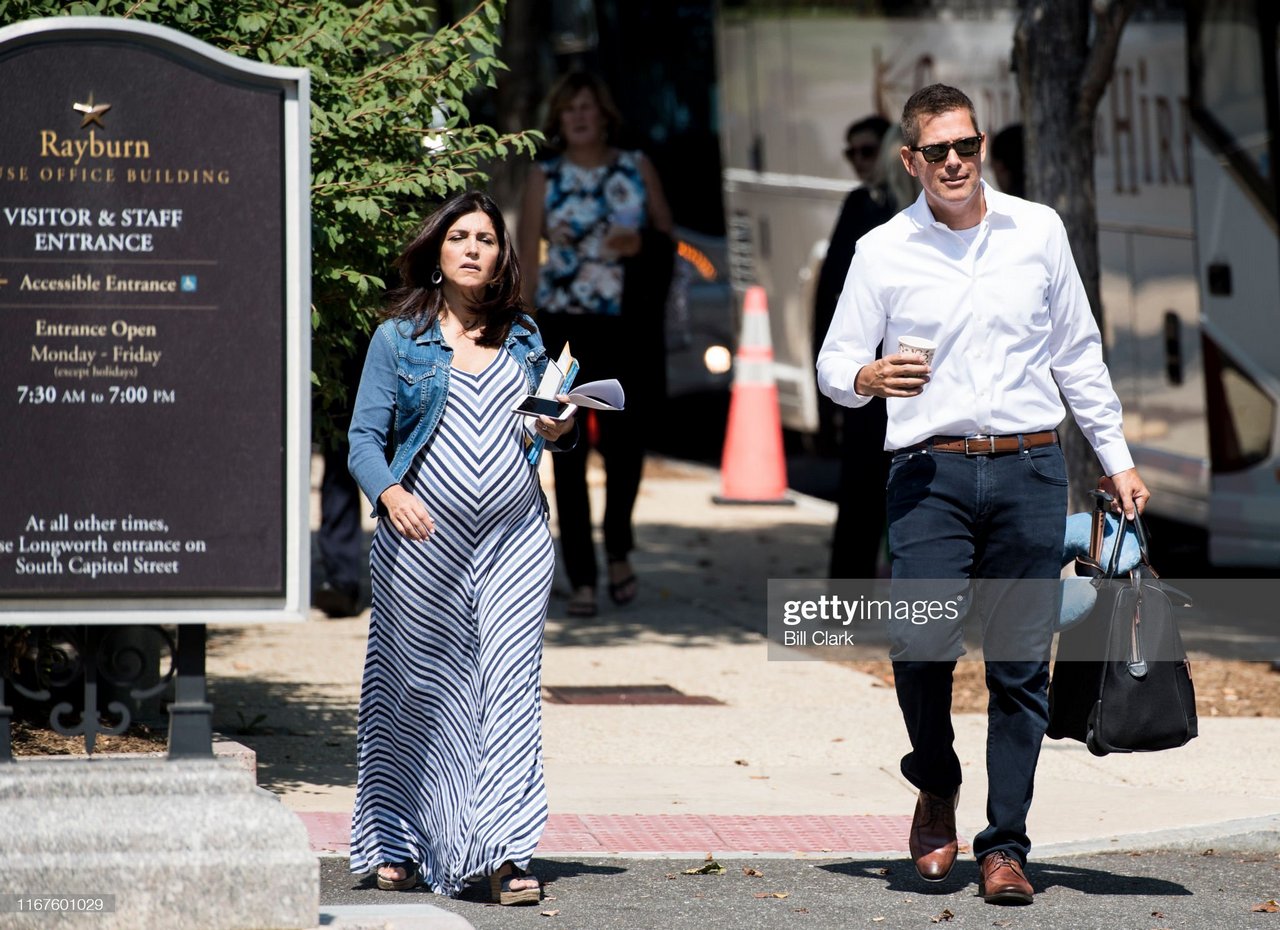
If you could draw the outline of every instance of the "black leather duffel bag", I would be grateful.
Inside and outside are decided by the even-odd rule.
[[[1060,634],[1049,691],[1049,723],[1047,735],[1054,739],[1069,738],[1085,742],[1091,752],[1100,756],[1115,752],[1155,751],[1182,746],[1198,735],[1195,696],[1189,665],[1177,626],[1177,611],[1190,606],[1188,597],[1163,583],[1150,564],[1145,527],[1137,515],[1131,525],[1140,543],[1141,563],[1127,575],[1116,577],[1116,562],[1130,521],[1123,518],[1108,569],[1090,581],[1098,589],[1095,607],[1083,621]]]

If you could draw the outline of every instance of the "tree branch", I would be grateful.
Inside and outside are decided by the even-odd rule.
[[[405,51],[361,75],[353,87],[353,96],[359,96],[364,86],[375,79],[386,80],[397,73],[400,68],[426,53],[434,52],[449,45],[459,45],[477,31],[487,27],[480,13],[488,3],[482,2],[450,27],[438,30],[435,36],[430,40],[413,44]]]
[[[1118,48],[1125,24],[1137,5],[1137,0],[1093,0],[1095,31],[1094,40],[1090,45],[1080,86],[1080,94],[1077,106],[1079,115],[1087,116],[1090,126],[1097,106],[1111,78]]]
[[[348,39],[362,31],[375,14],[381,11],[388,0],[375,0],[375,2],[367,4],[350,25],[343,31],[343,38]]]

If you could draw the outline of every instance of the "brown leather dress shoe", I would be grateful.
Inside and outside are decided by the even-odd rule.
[[[989,854],[983,857],[980,864],[981,878],[979,893],[987,903],[1000,904],[1032,904],[1034,891],[1024,874],[1023,867],[1018,860],[1001,850]]]
[[[957,855],[957,842],[955,812],[958,803],[959,791],[948,797],[941,797],[920,790],[909,836],[909,847],[917,872],[924,881],[939,882],[946,878],[953,866]]]

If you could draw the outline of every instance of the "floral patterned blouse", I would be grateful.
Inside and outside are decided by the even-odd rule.
[[[623,263],[602,244],[612,225],[641,228],[647,219],[646,188],[640,168],[640,152],[619,151],[612,163],[585,169],[559,156],[540,165],[546,176],[544,236],[548,239],[548,256],[541,268],[536,300],[539,311],[554,313],[616,315],[621,313]]]

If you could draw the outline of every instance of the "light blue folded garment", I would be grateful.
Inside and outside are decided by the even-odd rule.
[[[1092,524],[1092,513],[1086,512],[1073,514],[1067,517],[1064,541],[1063,566],[1067,565],[1075,559],[1088,556]],[[1121,549],[1117,573],[1126,573],[1136,567],[1140,560],[1140,548],[1135,532],[1128,531]],[[1119,527],[1119,516],[1107,514],[1104,527],[1104,537],[1100,562],[1103,568],[1107,568]]]
[[[1057,631],[1062,632],[1084,619],[1095,605],[1097,593],[1089,578],[1075,577],[1062,580],[1062,592]],[[1079,557],[1088,556],[1092,526],[1092,513],[1086,512],[1068,515],[1064,537],[1062,564],[1067,565]],[[1131,528],[1125,535],[1116,569],[1117,575],[1125,575],[1140,563],[1141,553],[1136,533]],[[1119,526],[1119,516],[1107,514],[1100,563],[1104,569],[1108,568]],[[968,608],[966,599],[965,613]]]
[[[1096,590],[1088,578],[1069,578],[1062,581],[1062,597],[1058,626],[1059,633],[1083,620],[1092,609],[1096,600]],[[1077,558],[1089,555],[1089,545],[1092,528],[1092,513],[1071,514],[1067,519],[1064,542],[1063,563],[1065,567]],[[1116,574],[1125,574],[1138,565],[1141,555],[1135,532],[1126,532],[1120,551]],[[1106,518],[1100,563],[1104,569],[1108,568],[1119,527],[1119,516],[1108,514]]]

